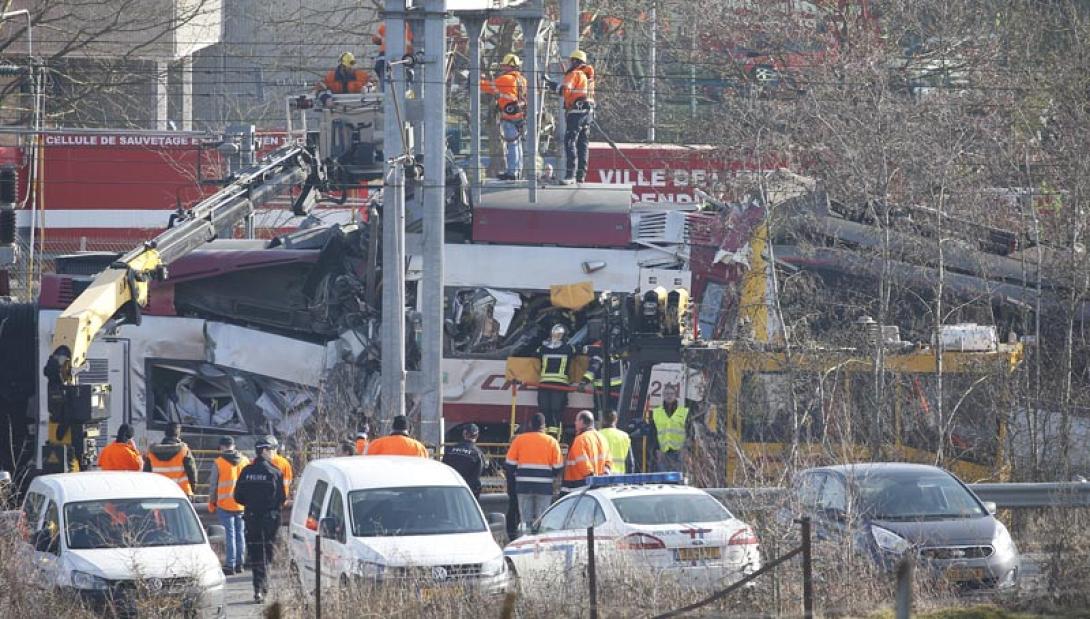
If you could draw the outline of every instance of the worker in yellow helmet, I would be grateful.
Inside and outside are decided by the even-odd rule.
[[[559,83],[545,77],[545,85],[563,97],[565,116],[565,129],[564,144],[566,169],[562,184],[582,183],[585,179],[588,165],[590,125],[593,121],[593,111],[595,104],[595,72],[592,66],[588,64],[586,52],[576,49],[570,56],[570,66]]]
[[[351,94],[362,93],[368,86],[371,80],[369,74],[364,70],[357,68],[355,55],[347,51],[341,54],[337,67],[333,70],[327,71],[323,79],[317,86],[317,90],[320,94],[319,98],[323,105],[330,105],[332,101],[331,95],[338,94]]]
[[[493,80],[481,79],[481,92],[496,94],[502,138],[506,144],[506,171],[498,175],[501,180],[517,180],[522,168],[522,138],[525,132],[525,122],[527,102],[527,81],[520,71],[521,60],[515,53],[509,53],[504,56],[501,66],[501,74]]]

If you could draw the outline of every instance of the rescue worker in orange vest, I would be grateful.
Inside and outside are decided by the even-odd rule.
[[[327,71],[322,81],[317,85],[316,90],[319,94],[318,98],[322,105],[328,107],[332,105],[333,99],[332,95],[339,94],[353,94],[362,93],[372,80],[367,72],[356,67],[356,60],[354,54],[346,51],[340,55],[338,66],[334,69]]]
[[[565,110],[565,131],[564,142],[566,171],[562,184],[581,183],[585,181],[588,163],[590,126],[593,121],[593,110],[595,102],[594,68],[587,64],[587,54],[581,50],[575,50],[570,57],[570,66],[559,83],[547,77],[544,78],[546,86],[562,96]]]
[[[568,492],[585,485],[587,476],[609,474],[612,467],[612,458],[608,443],[595,429],[593,413],[584,409],[576,415],[575,422],[576,436],[569,448],[564,470],[561,492]]]
[[[553,492],[553,481],[564,466],[563,457],[557,440],[545,432],[546,418],[542,413],[535,413],[530,421],[530,430],[514,436],[506,456],[505,469],[508,473],[509,484],[513,484],[523,530],[528,530],[551,503]]]
[[[175,481],[181,488],[185,494],[192,498],[196,484],[197,474],[196,461],[187,444],[180,439],[181,424],[173,422],[168,425],[161,443],[150,446],[144,464],[144,471],[161,474]]]
[[[224,574],[231,575],[242,572],[244,566],[245,528],[243,517],[244,507],[234,499],[234,492],[241,470],[249,464],[249,459],[236,450],[234,438],[225,435],[219,441],[219,455],[211,464],[209,476],[209,512],[217,514],[220,523],[226,531]]]
[[[354,444],[355,451],[355,455],[362,455],[366,452],[370,431],[370,422],[366,420],[361,424],[359,432],[357,432]]]
[[[265,441],[271,446],[270,461],[282,474],[284,485],[284,494],[286,499],[290,505],[291,495],[291,487],[293,479],[293,469],[289,460],[278,452],[280,446],[277,438],[272,435],[265,436]]]
[[[392,431],[390,435],[373,440],[368,444],[365,455],[389,455],[414,456],[428,458],[429,454],[423,444],[409,436],[409,422],[407,417],[403,415],[394,416],[392,424]]]
[[[376,34],[372,36],[372,43],[379,46],[379,50],[374,67],[374,71],[379,80],[380,86],[380,90],[384,91],[386,70],[387,66],[386,61],[385,21],[379,25]],[[413,39],[413,33],[410,24],[405,23],[405,54],[412,54],[414,50],[412,45]]]
[[[502,180],[518,180],[522,167],[522,139],[525,129],[527,81],[520,71],[521,60],[515,53],[508,53],[503,59],[501,66],[501,74],[493,80],[482,79],[480,83],[482,92],[496,95],[502,137],[506,145],[506,171],[497,176]]]
[[[100,452],[98,465],[101,470],[108,471],[141,471],[144,467],[143,458],[133,442],[133,428],[128,424],[121,424],[118,429],[115,441],[109,444]]]

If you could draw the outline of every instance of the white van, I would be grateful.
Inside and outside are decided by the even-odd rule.
[[[349,456],[312,461],[304,469],[290,521],[290,568],[307,592],[315,589],[315,541],[321,529],[322,588],[360,583],[375,584],[410,578],[417,587],[471,586],[492,594],[504,592],[510,575],[505,559],[491,532],[490,525],[502,528],[503,516],[495,513],[487,520],[462,477],[450,467],[431,459],[399,456]]]
[[[153,596],[157,604],[202,617],[225,617],[224,592],[225,578],[217,555],[213,550],[192,505],[176,483],[159,474],[136,472],[80,472],[40,476],[31,482],[19,516],[19,528],[26,536],[25,553],[37,574],[36,582],[76,594],[95,607],[119,615],[134,614],[142,596]],[[214,539],[223,535],[221,527],[209,527]]]

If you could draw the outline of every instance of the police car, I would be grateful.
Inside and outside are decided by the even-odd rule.
[[[588,560],[587,528],[594,527],[596,567],[601,578],[619,577],[627,579],[646,574],[658,582],[671,580],[685,587],[700,590],[717,589],[761,568],[757,536],[750,526],[734,517],[718,500],[702,490],[684,485],[680,473],[611,475],[588,478],[588,485],[555,502],[532,527],[530,534],[511,542],[504,551],[524,592],[550,594],[585,577]]]

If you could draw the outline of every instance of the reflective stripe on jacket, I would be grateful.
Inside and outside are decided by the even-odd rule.
[[[174,456],[167,460],[162,460],[155,455],[154,451],[149,451],[147,457],[151,467],[151,471],[165,476],[174,481],[179,485],[185,494],[189,495],[193,495],[193,490],[186,473],[184,462],[189,453],[188,446],[184,446],[176,452]]]
[[[366,451],[368,443],[368,439],[365,437],[358,437],[355,441],[355,451],[356,455],[363,455]]]
[[[482,92],[497,95],[497,105],[499,109],[501,119],[513,121],[525,119],[526,94],[528,85],[525,77],[519,71],[510,71],[500,75],[491,81],[482,79],[480,83]]]
[[[672,415],[668,415],[665,409],[661,406],[654,409],[652,417],[656,430],[659,449],[664,452],[671,451],[680,451],[684,445],[685,437],[685,424],[688,412],[687,408],[679,405],[675,410]]]
[[[567,71],[564,76],[559,88],[564,101],[564,109],[570,111],[580,111],[580,101],[584,101],[590,105],[594,103],[590,80],[586,72],[578,68]]]
[[[587,477],[599,474],[605,470],[604,461],[609,458],[608,447],[603,437],[594,430],[588,429],[575,437],[568,451],[565,466],[562,487],[568,489],[583,486]]]
[[[285,497],[290,498],[290,491],[293,478],[293,469],[289,460],[277,452],[270,460],[273,465],[281,472],[283,479],[284,491]]]
[[[249,464],[249,460],[243,456],[237,463],[233,464],[223,457],[216,457],[215,464],[217,471],[217,486],[214,490],[216,499],[216,507],[227,511],[238,512],[244,509],[234,498],[234,492],[240,474],[243,468]],[[208,491],[212,493],[213,489]]]
[[[559,444],[556,439],[541,431],[530,431],[517,435],[512,441],[507,453],[505,463],[509,469],[514,469],[516,494],[540,494],[551,495],[553,491],[553,480],[558,472],[565,467]]]
[[[627,433],[616,428],[605,428],[599,431],[609,445],[610,454],[612,458],[612,468],[611,473],[620,474],[626,473],[626,463],[631,445],[631,439]]]

